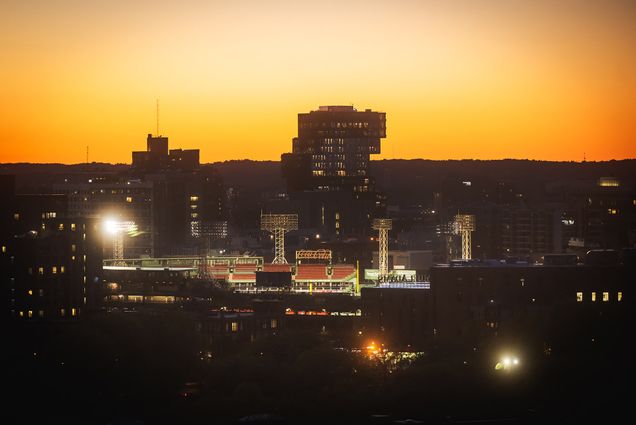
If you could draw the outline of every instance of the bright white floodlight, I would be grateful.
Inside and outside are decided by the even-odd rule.
[[[117,232],[121,230],[120,226],[119,226],[117,221],[111,219],[104,221],[104,228],[106,232],[113,235],[117,233]]]
[[[124,233],[130,234],[137,231],[137,227],[135,223],[131,221],[120,221],[113,219],[106,219],[103,224],[105,232],[112,237],[113,243],[113,259],[123,261],[124,247]]]

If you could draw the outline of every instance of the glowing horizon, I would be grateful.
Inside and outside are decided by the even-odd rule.
[[[84,163],[88,145],[92,162],[130,163],[132,150],[145,150],[146,134],[156,133],[155,102],[160,99],[160,133],[170,138],[170,147],[200,149],[202,163],[236,159],[279,160],[282,153],[291,151],[291,139],[297,135],[297,114],[317,109],[321,105],[345,104],[387,113],[387,137],[382,143],[382,153],[372,159],[528,159],[570,161],[636,158],[636,16],[636,3],[622,0],[594,1],[395,0],[237,1],[122,1],[5,1],[0,16],[0,38],[4,60],[0,72],[0,138],[3,144],[0,162]]]

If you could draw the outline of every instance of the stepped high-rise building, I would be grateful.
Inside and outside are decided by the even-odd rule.
[[[298,212],[302,227],[313,228],[337,238],[366,236],[369,232],[371,219],[381,215],[385,207],[382,195],[375,192],[374,182],[369,173],[370,154],[380,154],[380,140],[386,137],[386,113],[369,110],[359,111],[352,106],[321,106],[318,110],[298,114],[298,136],[292,140],[292,153],[282,154],[282,169],[292,207],[291,212]],[[285,210],[290,211],[289,204]]]
[[[368,174],[370,154],[380,154],[380,140],[386,137],[386,114],[369,110],[358,111],[352,106],[321,106],[318,110],[298,114],[298,137],[293,139],[292,153],[282,155],[284,173],[288,186],[288,192],[303,190],[369,192],[371,185],[371,181]]]

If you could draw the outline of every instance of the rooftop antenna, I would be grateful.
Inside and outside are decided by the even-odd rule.
[[[89,161],[89,147],[87,144],[86,149],[86,162],[88,165]]]
[[[159,99],[156,99],[156,134],[158,138],[159,136]]]

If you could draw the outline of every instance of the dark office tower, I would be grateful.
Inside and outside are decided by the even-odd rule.
[[[386,137],[386,114],[369,110],[358,111],[352,106],[320,106],[319,110],[298,114],[298,137],[293,139],[292,153],[282,155],[283,171],[290,192],[301,190],[337,191],[346,190],[358,192],[366,192],[370,190],[371,181],[368,176],[370,154],[380,154],[380,139]]]
[[[200,163],[200,154],[198,149],[169,149],[168,138],[147,136],[147,151],[132,152],[131,176],[138,180],[137,186],[149,186],[153,196],[134,196],[126,191],[126,203],[138,203],[133,206],[132,213],[145,213],[144,205],[149,207],[152,235],[146,234],[153,243],[153,255],[169,255],[195,251],[198,244],[203,245],[205,239],[218,242],[227,237],[227,223],[224,211],[224,192],[222,179],[212,166]],[[126,181],[126,190],[132,189],[131,181]],[[143,254],[141,251],[132,254]]]
[[[154,137],[150,134],[148,134],[147,139],[147,152],[155,152],[160,155],[167,156],[168,154],[168,138],[161,136]]]
[[[338,239],[369,236],[370,220],[375,217],[382,216],[385,205],[383,196],[374,190],[374,181],[369,175],[369,155],[380,153],[380,140],[386,137],[386,114],[369,110],[357,111],[353,106],[321,106],[319,110],[298,114],[298,137],[293,139],[292,153],[282,154],[282,170],[289,196],[287,205],[271,205],[271,210],[285,210],[298,213],[301,228],[314,228],[319,234]]]
[[[158,172],[168,170],[173,170],[190,171],[199,167],[199,149],[193,149],[190,150],[176,149],[169,150],[169,146],[168,137],[159,136],[155,137],[148,133],[147,140],[147,151],[134,151],[132,154],[132,168],[134,172]]]
[[[92,218],[67,216],[68,206],[67,196],[60,194],[15,194],[14,190],[7,191],[6,186],[2,192],[6,197],[0,207],[0,285],[1,319],[40,320],[74,318],[96,309],[99,305],[102,264],[102,233],[99,220]],[[0,176],[0,183],[11,183],[5,176]]]

